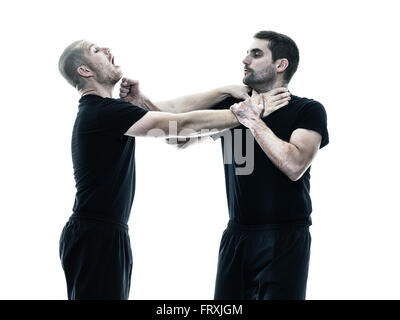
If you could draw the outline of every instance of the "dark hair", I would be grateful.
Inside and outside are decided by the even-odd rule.
[[[268,40],[268,48],[272,53],[272,58],[274,62],[278,59],[286,58],[289,62],[289,64],[284,74],[284,80],[289,82],[296,71],[299,63],[299,51],[297,46],[295,42],[289,37],[283,34],[271,31],[260,31],[255,34],[253,38]]]

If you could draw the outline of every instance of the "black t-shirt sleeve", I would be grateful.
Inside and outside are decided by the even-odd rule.
[[[120,99],[107,99],[107,100],[102,109],[100,116],[101,125],[104,130],[109,133],[121,135],[124,135],[127,130],[135,123],[143,117],[148,111],[144,109],[137,106],[131,104]]]
[[[329,143],[329,136],[327,128],[327,115],[325,109],[322,104],[316,101],[311,101],[313,102],[308,103],[301,108],[298,115],[295,123],[294,130],[300,128],[312,130],[318,132],[322,138],[320,148],[322,148]]]

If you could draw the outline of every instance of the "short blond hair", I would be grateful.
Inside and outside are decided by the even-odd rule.
[[[79,90],[83,88],[85,83],[84,82],[78,73],[77,70],[80,66],[88,64],[87,63],[84,50],[81,45],[85,40],[78,40],[69,45],[63,52],[60,57],[58,65],[61,75],[75,88]]]

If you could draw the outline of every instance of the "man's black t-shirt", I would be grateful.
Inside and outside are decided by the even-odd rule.
[[[73,210],[76,215],[96,217],[127,224],[135,192],[135,160],[134,156],[135,146],[135,138],[123,135],[132,125],[146,114],[146,110],[118,99],[105,98],[95,95],[86,95],[79,100],[79,108],[73,130],[71,147],[75,181],[77,190]]]
[[[247,225],[268,224],[302,223],[311,224],[310,216],[312,209],[310,194],[310,167],[297,182],[292,181],[274,165],[252,136],[250,130],[242,126],[230,130],[229,139],[223,135],[221,140],[224,157],[224,164],[227,196],[230,219],[238,223]],[[262,119],[278,138],[288,142],[293,131],[299,128],[313,130],[321,134],[322,139],[320,149],[329,143],[327,127],[327,117],[324,107],[318,102],[310,99],[302,98],[292,95],[289,104]],[[236,175],[236,169],[244,166],[236,164],[235,157],[235,148],[241,147],[243,156],[248,157],[247,162],[252,155],[245,155],[246,147],[246,131],[254,143],[254,169],[252,173],[247,175]],[[213,109],[225,109],[241,100],[229,98],[216,105]]]

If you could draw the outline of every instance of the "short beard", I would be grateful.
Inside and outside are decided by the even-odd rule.
[[[253,89],[257,90],[257,88],[269,86],[275,79],[275,74],[274,67],[273,65],[269,65],[264,70],[256,72],[252,71],[251,72],[251,73],[243,78],[243,83]]]
[[[95,73],[97,82],[104,85],[110,85],[114,86],[122,77],[122,72],[118,70],[119,71],[111,69],[110,72],[107,73],[100,69],[100,67],[96,64],[92,64],[88,66],[92,69],[92,71]]]

